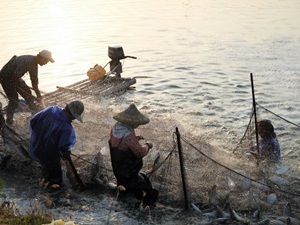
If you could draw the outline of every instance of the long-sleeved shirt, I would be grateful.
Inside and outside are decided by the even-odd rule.
[[[139,158],[143,158],[148,153],[149,149],[148,145],[142,146],[140,143],[137,137],[136,137],[134,129],[125,125],[121,123],[117,122],[112,129],[110,137],[110,142],[113,148],[114,147],[124,151],[131,150],[135,157]]]
[[[61,152],[65,150],[70,150],[74,145],[76,141],[75,131],[71,123],[72,120],[66,114],[61,107],[57,106],[51,106],[36,114],[30,121],[31,136],[30,147],[30,156],[32,159],[37,161],[45,168],[51,169],[52,162],[59,160],[61,156]]]
[[[280,152],[280,146],[276,138],[269,138],[267,139],[260,139],[259,143],[260,155],[264,158],[275,162],[279,162],[281,157]]]
[[[4,65],[0,72],[0,79],[18,79],[25,75],[24,74],[28,72],[29,73],[32,84],[38,84],[38,64],[37,64],[35,56],[31,55],[24,55],[20,56],[16,56],[10,60],[7,64]]]

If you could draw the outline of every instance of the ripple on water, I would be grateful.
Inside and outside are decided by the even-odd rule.
[[[250,86],[249,85],[245,85],[239,84],[235,86],[238,88],[249,89]]]
[[[155,93],[153,91],[143,90],[138,92],[143,95],[151,95]]]
[[[204,85],[217,86],[215,87],[221,86],[217,83],[213,83],[204,81],[203,82],[199,82]]]
[[[190,70],[193,68],[187,67],[176,67],[175,70],[178,70],[183,71],[181,70],[186,71]]]

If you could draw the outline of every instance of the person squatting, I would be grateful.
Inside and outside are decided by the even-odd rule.
[[[143,157],[145,157],[153,146],[152,143],[147,143],[143,146],[138,141],[144,138],[140,136],[136,136],[134,129],[141,125],[149,123],[149,118],[147,117],[138,110],[134,104],[132,104],[125,110],[112,117],[117,121],[111,130],[109,143],[112,167],[113,167],[113,172],[117,180],[117,186],[124,186],[124,191],[133,193],[136,199],[142,200],[144,207],[150,207],[158,200],[158,190],[154,189],[149,179],[141,170],[143,166]]]

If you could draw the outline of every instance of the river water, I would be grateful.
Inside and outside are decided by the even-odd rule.
[[[256,101],[271,111],[296,124],[300,124],[300,22],[300,1],[296,0],[254,0],[250,1],[234,0],[167,0],[163,1],[151,0],[112,0],[108,1],[90,0],[86,1],[74,0],[27,0],[1,1],[0,18],[1,31],[0,36],[1,55],[0,65],[4,65],[13,55],[36,54],[44,48],[52,51],[55,63],[39,67],[40,89],[47,92],[55,90],[57,85],[64,86],[87,78],[86,72],[97,63],[103,66],[108,62],[108,45],[117,44],[122,46],[126,55],[136,56],[138,59],[127,59],[123,63],[123,77],[137,77],[136,90],[102,103],[116,108],[115,112],[125,109],[130,102],[135,102],[138,107],[143,109],[151,118],[174,119],[174,129],[179,124],[194,137],[226,150],[234,148],[243,134],[249,121],[252,105],[250,74],[253,72]],[[282,159],[300,157],[299,141],[300,130],[288,124],[279,121],[276,125],[282,149]],[[289,138],[281,133],[285,128],[293,137]],[[24,77],[28,82],[29,75]]]

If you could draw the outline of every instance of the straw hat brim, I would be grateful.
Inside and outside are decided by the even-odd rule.
[[[150,122],[149,118],[140,112],[133,103],[127,108],[127,109],[122,112],[118,113],[117,115],[113,116],[113,119],[124,124],[133,125],[142,125],[146,124]]]

